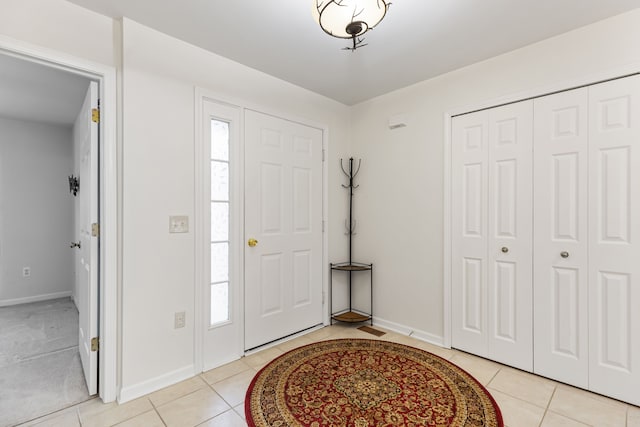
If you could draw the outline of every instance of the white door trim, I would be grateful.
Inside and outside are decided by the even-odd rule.
[[[105,403],[115,400],[119,392],[117,361],[120,355],[119,335],[117,314],[119,289],[121,281],[119,277],[121,233],[119,222],[120,213],[117,186],[120,162],[117,154],[116,107],[116,69],[112,67],[78,58],[65,53],[26,43],[0,35],[0,53],[39,63],[53,68],[84,76],[99,82],[99,96],[101,101],[100,142],[100,216],[101,220],[100,255],[100,321],[99,395]]]
[[[324,159],[322,167],[323,178],[322,203],[322,214],[324,229],[322,240],[322,266],[327,265],[328,255],[328,244],[329,226],[327,221],[328,215],[328,152],[329,130],[326,125],[274,108],[223,95],[205,88],[194,87],[194,106],[195,118],[194,122],[195,154],[194,164],[195,176],[195,193],[194,220],[196,237],[199,230],[203,229],[202,203],[198,196],[202,193],[202,165],[198,160],[202,150],[202,124],[203,102],[208,101],[241,109],[241,161],[240,170],[241,200],[244,201],[244,111],[251,110],[322,130],[323,138],[322,144]],[[204,251],[200,239],[196,238],[195,263],[195,288],[194,315],[195,319],[194,362],[194,374],[202,373],[203,363],[204,312],[203,291],[202,287],[197,285],[202,282]],[[323,325],[328,325],[330,320],[329,307],[325,297],[328,293],[329,286],[328,279],[328,269],[323,267],[322,272],[323,296]],[[241,257],[240,271],[244,272],[244,257]],[[240,235],[244,237],[244,221],[242,221]],[[244,202],[241,202],[241,214],[244,219]],[[244,274],[241,278],[244,293]],[[244,319],[244,301],[241,315]]]
[[[444,198],[443,219],[444,229],[443,260],[443,278],[444,282],[443,303],[443,347],[451,348],[452,321],[451,292],[452,285],[451,278],[452,259],[451,246],[452,230],[451,218],[452,210],[451,184],[452,163],[452,146],[451,123],[452,117],[462,114],[543,96],[584,86],[590,85],[634,74],[640,73],[640,61],[622,67],[591,74],[540,87],[461,107],[453,108],[443,113],[444,145],[443,161],[444,165]]]

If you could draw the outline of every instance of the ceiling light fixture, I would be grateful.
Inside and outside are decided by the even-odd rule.
[[[358,48],[365,46],[364,40],[361,36],[379,24],[384,17],[390,4],[388,0],[313,0],[312,12],[314,17],[322,29],[328,34],[335,37],[353,40],[353,45],[342,49],[354,51]]]

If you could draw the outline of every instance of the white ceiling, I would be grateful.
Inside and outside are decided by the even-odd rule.
[[[435,76],[638,7],[638,0],[394,0],[386,17],[379,26],[365,36],[368,45],[354,52],[340,50],[350,41],[327,36],[311,17],[312,0],[68,0],[74,3],[114,18],[125,16],[140,23],[269,74],[350,105]]]
[[[638,7],[638,0],[395,0],[385,19],[375,30],[365,35],[368,45],[354,52],[340,50],[350,41],[327,36],[311,18],[311,0],[68,0],[111,17],[126,16],[141,23],[310,90],[350,105],[537,41]],[[0,116],[66,125],[72,124],[82,103],[88,83],[86,78],[39,64],[0,54]]]
[[[80,110],[90,81],[83,77],[47,66],[8,55],[0,55],[0,117],[4,117],[69,126],[73,124]]]

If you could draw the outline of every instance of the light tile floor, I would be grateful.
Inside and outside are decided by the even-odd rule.
[[[316,341],[340,338],[363,338],[376,339],[376,337],[347,325],[332,325],[257,353],[122,405],[114,403],[104,404],[95,399],[28,423],[21,426],[60,427],[106,427],[110,426],[129,427],[244,427],[244,396],[249,383],[258,370],[274,358],[293,348]],[[399,334],[390,332],[379,338],[424,349],[447,359],[460,366],[478,379],[492,394],[503,412],[506,427],[640,427],[640,408],[565,385],[458,351],[445,349]]]

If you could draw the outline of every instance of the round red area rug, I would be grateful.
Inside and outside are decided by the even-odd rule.
[[[466,372],[444,359],[419,349],[387,341],[355,339],[345,339],[320,342],[295,349],[275,359],[259,372],[250,384],[245,401],[246,420],[250,427],[278,427],[293,426],[316,427],[370,427],[377,426],[448,427],[504,427],[500,410],[486,389]]]

